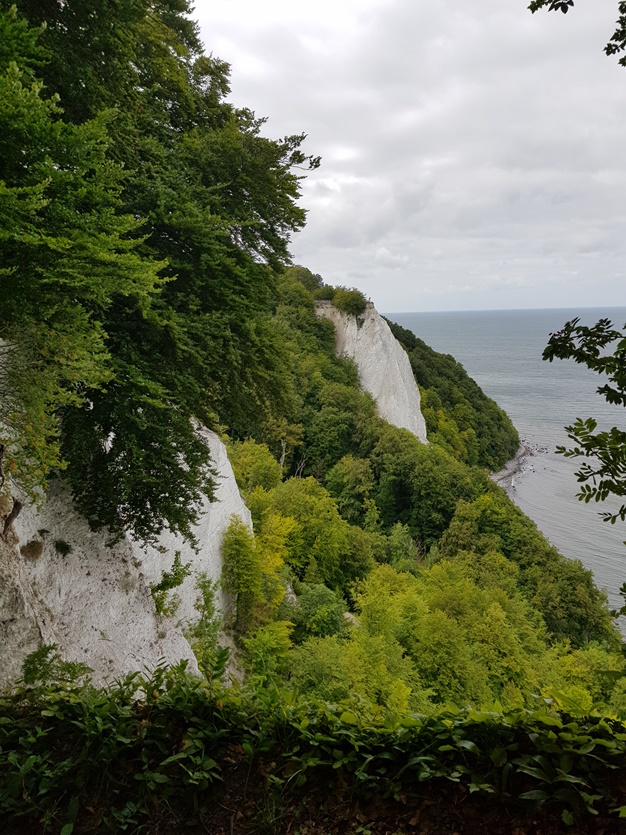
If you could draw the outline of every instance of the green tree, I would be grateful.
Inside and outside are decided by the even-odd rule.
[[[272,455],[267,445],[257,443],[251,439],[241,442],[234,442],[228,446],[228,453],[240,490],[245,494],[260,486],[269,491],[281,482],[281,466]]]
[[[313,561],[317,575],[311,578],[311,582],[322,582],[334,589],[347,581],[343,567],[350,554],[350,527],[340,516],[335,502],[323,487],[314,479],[310,477],[304,479],[292,478],[278,485],[270,494],[271,507],[283,516],[295,519],[299,528],[291,534],[289,545],[289,562],[300,576],[304,576]]]
[[[243,639],[244,654],[243,659],[246,670],[252,677],[252,682],[256,684],[266,684],[280,679],[289,670],[292,644],[289,638],[294,625],[287,621],[274,621],[256,629],[247,637]]]
[[[53,448],[38,471],[64,459],[76,504],[96,528],[128,529],[144,539],[153,539],[165,525],[190,537],[203,497],[212,498],[213,481],[208,448],[196,431],[197,424],[227,423],[240,438],[249,434],[273,404],[281,404],[286,358],[280,336],[270,322],[269,307],[276,271],[289,262],[289,236],[304,224],[305,211],[297,205],[302,169],[319,163],[302,152],[303,134],[272,141],[261,135],[263,120],[227,104],[228,65],[204,54],[188,0],[142,0],[124,5],[115,0],[68,0],[62,4],[21,0],[17,9],[38,33],[18,20],[1,47],[9,69],[3,155],[9,171],[1,175],[8,188],[28,188],[4,199],[3,233],[9,237],[2,254],[6,281],[23,267],[25,292],[9,299],[0,334],[5,340],[18,330],[28,333],[44,320],[32,302],[47,303],[59,321],[54,337],[76,336],[78,369],[64,370],[57,358],[74,355],[63,343],[47,364],[62,371],[43,407],[52,416],[44,430],[61,449]],[[35,113],[37,91],[16,78],[14,72],[33,73],[33,66],[52,98]],[[47,357],[33,337],[30,356],[13,355],[18,370]],[[29,229],[34,213],[43,215],[41,247]],[[18,47],[26,56],[16,71],[9,62]],[[50,262],[60,264],[57,283],[48,281]],[[16,322],[21,296],[31,300]],[[46,120],[53,121],[57,135],[50,138]],[[44,269],[29,269],[38,259],[45,259]],[[47,391],[34,383],[29,391]],[[63,400],[66,389],[76,398]]]
[[[225,590],[236,599],[236,612],[235,629],[238,635],[246,634],[250,627],[253,607],[262,600],[263,584],[263,575],[261,561],[256,548],[253,534],[239,516],[233,515],[222,539],[221,552],[223,562],[222,575],[222,583]]]
[[[336,287],[332,300],[334,306],[341,311],[350,315],[359,316],[363,314],[367,305],[367,300],[361,291],[355,288],[350,289],[343,287]]]
[[[596,588],[591,572],[578,561],[566,559],[542,537],[534,524],[501,492],[494,488],[491,493],[480,496],[471,502],[459,501],[453,520],[439,542],[442,557],[454,558],[459,552],[483,555],[495,551],[517,565],[519,572],[518,586],[521,593],[541,614],[554,640],[570,640],[573,646],[581,646],[591,639],[614,644],[618,636],[613,628],[606,604],[606,596]]]
[[[96,390],[102,390],[114,374],[104,319],[119,302],[144,312],[162,288],[163,281],[159,276],[165,262],[145,259],[140,255],[142,225],[133,215],[118,213],[125,175],[120,165],[110,160],[109,113],[104,113],[80,125],[65,124],[57,99],[44,96],[44,87],[33,75],[32,65],[42,60],[43,52],[37,45],[35,34],[11,9],[0,14],[0,39],[3,45],[0,61],[0,296],[0,333],[3,339],[1,371],[0,421],[6,453],[5,464],[16,482],[30,493],[44,487],[49,470],[65,466],[59,447],[61,411],[88,405]]]
[[[312,636],[323,637],[340,634],[345,628],[346,622],[344,616],[346,609],[345,603],[341,597],[323,584],[312,584],[300,583],[298,590],[298,598],[293,610],[292,620],[295,626],[293,638],[296,643],[301,643],[307,638]]]
[[[374,477],[369,460],[356,458],[350,455],[346,455],[329,472],[326,479],[326,486],[329,492],[335,499],[341,516],[353,525],[362,523],[368,508],[368,504],[374,485]]]
[[[562,329],[550,336],[549,342],[543,353],[543,359],[551,362],[555,359],[573,359],[601,375],[606,375],[607,383],[598,387],[597,391],[611,404],[626,407],[626,332],[614,329],[609,319],[602,319],[591,327],[580,325],[577,318],[566,323]],[[574,445],[571,449],[559,445],[557,452],[568,457],[585,459],[577,474],[578,481],[583,484],[577,497],[582,501],[603,501],[611,495],[622,498],[626,496],[626,432],[614,427],[607,431],[596,432],[597,422],[594,418],[579,419],[565,429]],[[626,520],[626,503],[615,512],[605,512],[601,514],[604,520],[614,523],[618,519]]]

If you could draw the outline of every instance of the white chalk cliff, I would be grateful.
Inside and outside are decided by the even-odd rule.
[[[388,325],[370,302],[361,316],[349,315],[337,309],[328,301],[319,301],[316,314],[333,322],[336,334],[336,353],[353,359],[357,367],[362,387],[371,394],[377,404],[379,414],[388,422],[400,428],[409,429],[422,443],[427,443],[425,422],[421,410],[419,389],[415,381],[407,354],[393,335]]]
[[[180,537],[165,531],[156,547],[144,546],[127,536],[113,545],[106,531],[92,532],[84,518],[75,511],[68,490],[61,482],[54,482],[43,508],[24,507],[0,543],[0,687],[19,678],[24,657],[44,644],[56,644],[63,659],[82,662],[93,669],[93,680],[99,684],[145,667],[153,668],[162,660],[171,664],[187,658],[193,671],[196,667],[194,655],[184,633],[196,618],[197,576],[204,573],[216,581],[221,573],[220,545],[233,513],[251,526],[251,518],[240,494],[223,444],[216,434],[203,430],[218,476],[217,501],[204,503],[194,534],[200,547],[197,552]],[[420,397],[406,353],[371,303],[360,317],[346,315],[327,302],[318,303],[318,313],[335,324],[337,353],[351,357],[357,366],[362,386],[375,398],[380,415],[390,423],[408,430],[425,444],[426,430],[420,407]],[[190,563],[191,573],[175,591],[180,598],[180,607],[173,617],[159,617],[149,588],[160,581],[164,571],[171,570],[175,553],[180,551],[182,564]],[[0,533],[13,504],[11,498],[0,494]],[[216,603],[224,615],[229,611],[230,601],[219,591]]]
[[[232,514],[238,515],[251,527],[251,518],[238,489],[223,443],[214,433],[203,430],[218,476],[215,502],[205,502],[194,531],[199,547],[198,553],[180,537],[165,531],[156,547],[146,547],[128,537],[112,545],[106,532],[92,532],[84,518],[75,511],[66,486],[55,482],[42,509],[24,507],[0,547],[0,685],[18,678],[24,657],[43,644],[57,644],[59,653],[67,660],[83,662],[94,670],[94,681],[99,683],[145,667],[154,668],[162,659],[171,664],[187,658],[193,670],[196,662],[185,636],[186,627],[199,616],[195,609],[197,576],[202,573],[217,581],[221,572],[220,544]],[[191,573],[175,591],[181,599],[176,615],[164,618],[157,615],[149,584],[160,582],[163,572],[171,569],[176,551],[180,551],[182,564],[190,563]],[[229,601],[221,594],[215,602],[224,613],[228,610]],[[66,555],[59,552],[59,542],[62,550],[70,549]],[[4,507],[4,517],[11,508]]]

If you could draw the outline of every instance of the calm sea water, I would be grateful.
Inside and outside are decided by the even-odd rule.
[[[453,355],[487,394],[508,413],[524,442],[535,450],[509,489],[509,495],[564,555],[580,560],[593,571],[597,584],[607,589],[611,607],[623,604],[617,590],[626,579],[626,523],[611,525],[602,521],[597,513],[605,506],[577,501],[576,461],[553,453],[557,444],[568,444],[564,427],[578,418],[595,417],[603,429],[614,425],[626,431],[626,409],[610,405],[595,391],[602,380],[599,376],[572,361],[556,360],[552,363],[542,361],[541,355],[550,333],[559,330],[565,322],[577,316],[589,326],[604,316],[620,327],[626,320],[626,308],[572,309],[422,313],[389,313],[387,317],[410,330],[437,351]]]

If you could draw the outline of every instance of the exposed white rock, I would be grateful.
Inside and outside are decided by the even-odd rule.
[[[362,387],[371,394],[377,404],[379,414],[390,423],[400,428],[409,429],[422,443],[427,443],[425,422],[421,411],[419,389],[415,381],[407,354],[393,335],[388,325],[372,304],[368,304],[363,314],[357,317],[338,310],[328,301],[317,302],[318,316],[331,320],[335,326],[337,354],[352,358],[357,366]]]
[[[216,581],[221,573],[220,541],[233,513],[251,526],[251,518],[240,494],[223,444],[215,433],[203,430],[218,475],[217,502],[205,502],[194,534],[200,547],[197,553],[181,537],[165,532],[156,547],[146,547],[128,537],[112,545],[106,532],[92,532],[85,520],[73,507],[67,488],[60,482],[52,487],[42,510],[26,506],[17,518],[6,543],[0,543],[0,644],[2,654],[0,684],[13,680],[19,674],[24,657],[43,643],[56,643],[64,659],[83,662],[94,669],[94,681],[99,683],[145,667],[154,668],[161,659],[171,664],[187,658],[193,670],[196,662],[184,634],[188,623],[196,618],[197,576],[203,572]],[[162,618],[157,615],[149,584],[159,582],[163,572],[171,569],[176,551],[180,551],[183,564],[190,563],[191,573],[174,592],[180,596],[180,605],[174,617]],[[224,613],[228,610],[229,602],[222,593],[215,602]],[[70,547],[66,556],[58,551]]]

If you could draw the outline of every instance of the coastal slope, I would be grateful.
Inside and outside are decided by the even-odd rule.
[[[392,333],[387,323],[380,315],[372,304],[368,303],[362,314],[358,316],[351,315],[339,310],[329,301],[318,301],[316,307],[317,315],[332,321],[335,327],[337,354],[353,359],[357,367],[361,384],[364,390],[370,393],[376,402],[379,414],[392,425],[409,430],[423,443],[427,443],[426,425],[421,410],[419,389],[415,381],[407,354]]]

